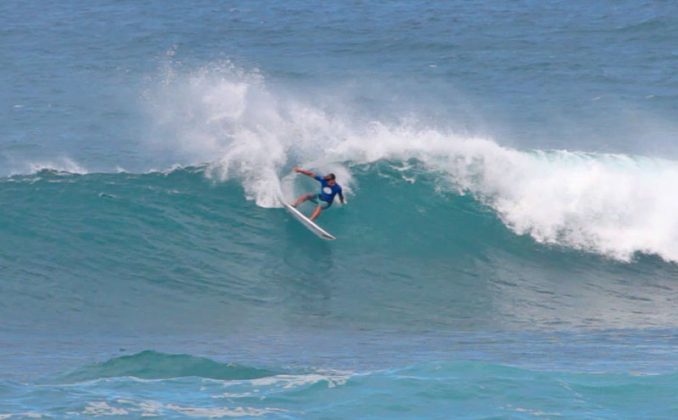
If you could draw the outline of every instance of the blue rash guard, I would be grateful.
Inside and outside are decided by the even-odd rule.
[[[321,183],[321,192],[317,195],[317,199],[327,204],[322,208],[328,208],[331,206],[334,199],[337,194],[343,198],[341,185],[340,187],[336,182],[334,186],[329,186],[327,181],[323,177],[319,176],[315,176],[314,178]]]

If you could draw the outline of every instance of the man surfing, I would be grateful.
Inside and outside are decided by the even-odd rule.
[[[321,183],[321,188],[320,193],[308,193],[301,196],[292,204],[295,208],[300,204],[306,201],[311,201],[317,205],[310,217],[310,220],[314,221],[320,214],[322,210],[326,210],[331,206],[336,195],[338,195],[342,204],[345,204],[341,186],[337,184],[335,175],[331,173],[324,176],[317,176],[314,172],[295,167],[294,170],[296,173],[300,173],[315,179]]]

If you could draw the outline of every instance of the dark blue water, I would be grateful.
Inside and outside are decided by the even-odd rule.
[[[661,2],[490,2],[486,4],[421,2],[331,4],[250,2],[171,4],[164,2],[8,2],[0,5],[0,203],[0,416],[152,415],[166,417],[520,417],[676,417],[678,273],[677,135],[678,85],[678,7]],[[321,242],[280,208],[278,196],[289,199],[318,187],[290,170],[297,165],[336,175],[349,201],[324,212],[318,221],[339,239]]]

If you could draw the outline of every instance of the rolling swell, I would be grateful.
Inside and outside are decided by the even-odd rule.
[[[148,350],[130,355],[114,358],[102,363],[86,366],[62,376],[59,381],[70,382],[80,382],[105,378],[124,377],[133,377],[143,379],[165,379],[185,377],[196,377],[223,380],[243,380],[261,378],[276,375],[274,371],[226,363],[220,363],[207,358],[181,354],[167,354]]]
[[[48,171],[3,179],[1,192],[4,203],[8,240],[3,243],[2,262],[9,281],[2,283],[3,295],[13,297],[0,309],[12,316],[7,328],[20,328],[25,321],[56,330],[87,328],[95,330],[113,329],[130,332],[158,331],[171,324],[173,331],[275,331],[292,325],[296,328],[336,327],[437,329],[442,328],[600,328],[673,326],[669,316],[676,268],[653,257],[638,257],[634,263],[625,263],[555,245],[543,245],[509,230],[491,209],[469,196],[448,189],[436,173],[405,170],[397,165],[384,163],[353,167],[356,185],[348,207],[335,206],[321,222],[341,239],[331,244],[319,241],[279,209],[263,209],[242,198],[246,194],[237,182],[214,182],[205,177],[205,167],[182,168],[165,173],[79,175]],[[299,183],[296,192],[316,187]]]

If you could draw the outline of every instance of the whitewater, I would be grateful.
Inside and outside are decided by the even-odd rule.
[[[571,4],[398,2],[393,4],[315,5],[299,0],[280,5],[258,2],[173,4],[18,2],[0,4],[0,37],[7,40],[0,56],[0,78],[6,87],[0,107],[0,418],[100,416],[319,418],[676,417],[677,376],[678,180],[676,55],[678,9],[671,5],[633,3]],[[289,199],[318,188],[316,182],[292,173],[295,166],[337,175],[348,204],[335,203],[318,221],[339,239],[330,243],[318,240],[280,207],[279,195]]]

